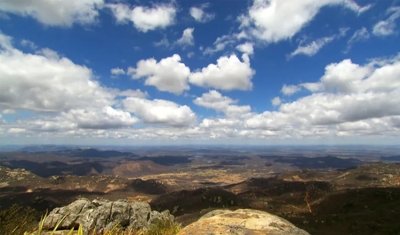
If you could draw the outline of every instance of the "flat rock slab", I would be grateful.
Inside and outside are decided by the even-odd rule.
[[[219,210],[213,211],[205,215],[196,222],[189,225],[180,231],[177,235],[188,235],[195,234],[214,235],[228,234],[237,235],[309,235],[309,233],[297,227],[288,221],[284,219],[266,212],[248,209],[240,209],[235,211],[225,210]]]

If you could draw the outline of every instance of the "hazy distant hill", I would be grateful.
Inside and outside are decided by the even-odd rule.
[[[132,156],[130,157],[137,156],[132,153],[128,152],[123,152],[112,150],[103,150],[105,151],[94,149],[73,149],[75,150],[71,150],[57,151],[55,154],[73,157],[92,158],[106,158],[117,157]]]
[[[48,145],[36,145],[34,146],[29,146],[23,147],[18,149],[18,151],[26,153],[38,154],[51,153],[58,155],[74,157],[91,158],[108,158],[112,157],[131,156],[135,155],[130,152],[124,152],[113,150],[100,150],[92,148],[87,147],[87,148],[83,147],[73,146]]]
[[[400,155],[395,156],[383,157],[381,157],[382,162],[383,161],[400,161]]]
[[[49,152],[60,151],[64,151],[69,150],[76,149],[79,147],[73,146],[55,145],[35,145],[31,146],[28,146],[20,148],[19,147],[19,151],[24,152],[34,153],[37,152]]]
[[[304,157],[284,158],[280,158],[273,160],[276,162],[285,163],[289,163],[293,164],[293,165],[303,169],[308,168],[315,169],[332,168],[339,169],[355,167],[364,164],[361,160],[353,158],[342,158],[331,156],[327,156],[325,157],[316,157],[312,158]]]

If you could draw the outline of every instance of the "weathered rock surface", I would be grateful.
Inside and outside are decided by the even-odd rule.
[[[161,213],[157,211],[152,211],[148,203],[140,202],[135,202],[132,206],[125,200],[112,201],[104,200],[95,200],[91,201],[82,197],[71,204],[64,207],[56,208],[50,212],[44,224],[44,229],[49,230],[53,230],[56,226],[57,222],[64,218],[64,219],[57,229],[65,229],[78,228],[80,224],[85,232],[96,230],[98,232],[110,230],[117,225],[124,228],[142,230],[146,230],[153,224],[160,220],[173,220],[174,218],[167,210]]]
[[[204,234],[211,235],[229,234],[240,235],[295,235],[310,235],[305,231],[298,228],[291,223],[284,219],[266,212],[248,209],[240,209],[235,211],[225,210],[215,210],[205,215],[196,222],[189,225],[180,231],[178,235]]]

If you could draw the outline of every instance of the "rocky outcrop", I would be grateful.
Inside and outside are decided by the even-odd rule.
[[[49,230],[53,230],[58,222],[62,220],[62,222],[57,229],[66,229],[77,228],[81,225],[85,233],[95,230],[99,232],[110,230],[117,225],[123,228],[138,230],[146,230],[153,224],[160,220],[173,220],[174,218],[167,210],[161,213],[157,211],[152,211],[149,204],[142,202],[135,202],[132,206],[125,200],[112,201],[104,200],[95,200],[91,201],[85,198],[81,198],[66,206],[65,207],[57,208],[50,212],[44,223],[44,229]]]
[[[241,235],[266,235],[264,234],[273,235],[310,235],[305,231],[298,228],[286,220],[277,216],[270,214],[266,212],[248,209],[240,209],[235,211],[225,210],[215,210],[205,215],[196,222],[189,225],[180,231],[178,235],[204,234],[211,235],[223,234],[230,235],[228,234]]]

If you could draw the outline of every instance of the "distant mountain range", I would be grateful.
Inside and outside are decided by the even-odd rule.
[[[398,155],[396,156],[382,157],[381,158],[382,161],[399,161],[400,163],[400,155]]]
[[[130,152],[124,152],[113,150],[100,150],[92,148],[87,147],[87,148],[80,147],[66,146],[32,146],[28,147],[24,147],[19,151],[27,153],[36,154],[51,153],[62,156],[76,157],[89,158],[103,158],[120,157],[122,156],[127,157],[131,157],[138,156]]]

